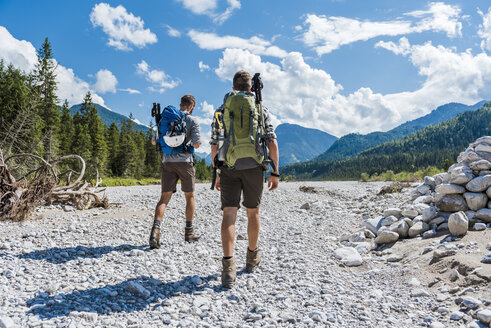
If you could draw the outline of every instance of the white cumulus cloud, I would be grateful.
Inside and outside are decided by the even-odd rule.
[[[236,70],[245,69],[251,73],[260,72],[264,83],[263,95],[264,103],[278,122],[299,124],[308,127],[320,129],[338,136],[353,132],[367,133],[379,130],[386,131],[406,121],[425,115],[438,106],[450,102],[459,102],[470,104],[491,97],[491,57],[482,53],[475,56],[468,52],[461,53],[439,46],[434,46],[430,43],[412,46],[407,40],[400,40],[399,44],[385,44],[384,48],[409,56],[412,63],[426,79],[418,90],[391,94],[374,93],[369,87],[361,87],[356,91],[346,95],[342,93],[342,86],[336,83],[327,72],[312,67],[306,63],[301,53],[291,52],[278,65],[263,61],[260,57],[246,50],[234,49],[226,49],[219,61],[219,67],[214,71],[221,79],[231,81]]]
[[[231,17],[234,11],[241,8],[241,4],[239,0],[227,0],[227,8],[222,12],[217,12],[218,8],[218,0],[177,0],[177,2],[181,3],[184,7],[192,12],[197,15],[205,15],[213,19],[214,23],[221,24]]]
[[[461,11],[459,7],[445,4],[441,2],[434,2],[429,4],[427,10],[415,11],[404,14],[407,19],[398,19],[390,21],[365,21],[344,17],[329,17],[311,14],[306,16],[304,24],[309,26],[302,36],[302,39],[305,44],[311,47],[320,55],[329,53],[345,45],[360,41],[366,41],[370,39],[382,36],[395,36],[428,31],[441,32],[445,33],[450,37],[455,37],[461,35],[462,24],[459,20]]]
[[[157,42],[157,36],[149,30],[144,28],[144,21],[139,17],[134,16],[132,13],[128,13],[125,7],[121,6],[113,7],[106,3],[100,3],[94,6],[90,15],[90,19],[94,27],[100,26],[109,38],[108,45],[114,47],[119,50],[123,50],[127,51],[133,49],[130,47],[134,46],[141,48],[148,44],[151,44]]]
[[[116,86],[118,82],[116,77],[114,76],[112,72],[106,69],[102,69],[97,72],[96,77],[96,82],[93,89],[102,94],[109,92],[114,93],[116,93]]]
[[[488,10],[487,14],[485,14],[481,11],[479,9],[478,13],[482,16],[483,20],[483,22],[479,27],[478,35],[483,39],[481,43],[481,47],[483,50],[487,50],[491,52],[491,6]]]
[[[234,36],[218,36],[217,34],[213,33],[200,32],[195,30],[189,30],[188,35],[192,41],[198,45],[201,49],[212,50],[231,48],[244,49],[248,50],[257,55],[265,55],[282,58],[286,56],[287,52],[276,46],[272,46],[270,42],[256,36],[246,39]]]
[[[161,93],[165,92],[166,89],[171,89],[175,87],[180,84],[180,80],[173,80],[163,71],[155,69],[150,69],[150,67],[146,61],[142,60],[137,66],[137,73],[143,75],[147,81],[153,83],[149,90]]]
[[[34,69],[37,62],[37,54],[35,48],[30,42],[23,40],[18,40],[10,34],[5,27],[0,26],[0,59],[3,59],[7,65],[11,64],[15,67],[29,73]],[[81,103],[88,90],[92,92],[93,102],[104,106],[104,101],[102,97],[95,93],[87,82],[77,77],[72,69],[65,67],[54,60],[56,68],[55,74],[56,74],[57,89],[56,93],[61,102],[67,99],[71,105]]]
[[[210,66],[209,66],[205,64],[201,61],[199,61],[198,65],[200,72],[204,72],[205,71],[210,70]]]

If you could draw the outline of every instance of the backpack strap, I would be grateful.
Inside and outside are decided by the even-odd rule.
[[[251,143],[252,144],[254,144],[253,127],[253,125],[254,119],[255,111],[251,110],[250,113],[250,128],[249,135]]]
[[[229,110],[230,123],[229,134],[229,140],[231,135],[232,139],[233,146],[237,145],[236,144],[235,134],[233,126],[234,117],[233,112]]]

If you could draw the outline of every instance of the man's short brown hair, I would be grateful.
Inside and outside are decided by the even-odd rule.
[[[252,80],[251,76],[247,71],[243,70],[239,70],[239,71],[235,73],[233,80],[233,86],[235,90],[240,91],[247,91],[251,90],[252,86]]]
[[[181,105],[184,107],[189,108],[194,105],[194,106],[196,105],[196,101],[195,97],[189,94],[188,94],[181,97]],[[194,108],[193,109],[194,111]],[[191,111],[192,113],[192,110]]]

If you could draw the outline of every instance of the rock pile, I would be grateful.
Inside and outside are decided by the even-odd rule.
[[[411,204],[403,208],[392,208],[386,209],[381,217],[365,220],[362,225],[366,237],[374,237],[375,244],[382,244],[393,243],[402,238],[410,238],[418,236],[425,238],[434,237],[439,231],[448,232],[453,236],[462,236],[466,234],[469,228],[476,230],[484,230],[491,225],[491,136],[486,136],[478,139],[459,155],[458,162],[450,167],[446,173],[441,173],[431,177],[425,177],[424,183],[416,187],[411,194]]]
[[[399,239],[416,237],[429,238],[441,233],[447,232],[456,237],[465,235],[469,228],[475,230],[484,230],[491,227],[491,136],[485,136],[476,140],[463,152],[458,157],[458,162],[450,167],[446,173],[441,173],[431,177],[425,177],[424,183],[418,186],[412,191],[410,204],[402,208],[387,208],[380,217],[365,220],[361,225],[361,229],[353,234],[343,235],[339,241],[346,246],[352,246],[362,253],[373,249],[382,244],[396,243]],[[374,239],[375,245],[366,241],[370,238]]]

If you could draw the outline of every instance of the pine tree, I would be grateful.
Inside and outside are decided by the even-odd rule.
[[[120,134],[117,126],[115,122],[113,121],[110,126],[106,133],[106,142],[108,149],[107,170],[110,175],[117,175],[118,171],[117,167],[119,163],[117,162],[119,154],[120,148],[119,144]]]
[[[62,155],[68,155],[72,150],[72,145],[74,138],[74,125],[68,102],[66,99],[63,105],[61,116],[59,130],[60,140],[60,151]]]
[[[55,62],[53,58],[51,46],[47,37],[38,52],[38,62],[34,71],[34,78],[40,98],[40,103],[38,107],[38,111],[43,123],[42,127],[43,139],[43,153],[45,158],[49,159],[57,153],[60,115],[57,104],[58,99],[55,93],[57,88],[55,71],[56,67]]]
[[[86,160],[90,157],[91,153],[91,141],[89,133],[86,122],[83,116],[78,112],[73,116],[74,134],[72,146],[72,153],[80,156]]]
[[[96,172],[99,172],[99,176],[105,172],[105,168],[107,155],[107,148],[105,140],[104,128],[104,124],[98,113],[96,106],[92,102],[90,90],[84,98],[80,111],[85,119],[91,142],[90,152],[90,156],[88,159],[88,175],[92,178],[96,177]]]

